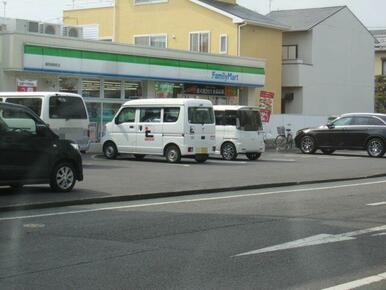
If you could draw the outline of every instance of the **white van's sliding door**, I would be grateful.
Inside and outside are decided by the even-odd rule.
[[[140,108],[139,116],[139,120],[137,134],[137,148],[136,152],[146,154],[152,154],[163,155],[163,147],[162,120],[161,116],[162,108],[154,108],[146,107],[144,108]]]

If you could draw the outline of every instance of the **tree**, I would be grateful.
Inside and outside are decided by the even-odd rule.
[[[380,75],[375,77],[375,111],[378,113],[386,113],[386,76]]]

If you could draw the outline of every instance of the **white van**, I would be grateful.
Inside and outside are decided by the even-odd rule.
[[[137,159],[143,159],[145,155],[158,155],[165,156],[167,161],[172,163],[179,162],[182,156],[191,156],[195,158],[197,162],[205,162],[210,154],[213,154],[215,150],[215,123],[212,103],[210,101],[197,99],[140,99],[126,102],[117,113],[112,122],[106,124],[106,133],[102,140],[104,156],[109,159],[114,159],[119,153],[129,153],[134,155]]]
[[[240,106],[214,106],[216,125],[216,154],[221,154],[224,160],[235,160],[239,154],[245,154],[249,160],[257,160],[265,150],[264,136],[260,113],[258,107]]]
[[[89,135],[89,121],[87,109],[84,100],[80,95],[67,93],[55,92],[0,92],[0,101],[5,102],[23,105],[30,108],[33,111],[62,139],[66,139],[71,140],[78,144],[81,152],[86,152],[89,148],[90,144]]]

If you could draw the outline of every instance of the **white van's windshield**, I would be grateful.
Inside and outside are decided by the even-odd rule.
[[[241,110],[239,111],[240,125],[240,130],[245,131],[258,131],[263,129],[260,114],[258,111],[252,110]]]
[[[192,124],[213,124],[214,122],[214,116],[213,109],[208,107],[189,107],[188,112],[189,123]]]
[[[87,115],[84,104],[79,97],[63,96],[54,96],[50,98],[49,105],[49,117],[52,119],[87,119]]]
[[[29,108],[35,113],[39,116],[41,116],[42,103],[42,99],[38,98],[34,98],[28,97],[26,98],[7,98],[7,102],[16,104],[23,105]]]

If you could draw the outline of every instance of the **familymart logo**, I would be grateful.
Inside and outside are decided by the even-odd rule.
[[[212,74],[212,78],[213,80],[228,81],[239,81],[239,75],[234,73],[228,72],[219,72],[213,71]]]

